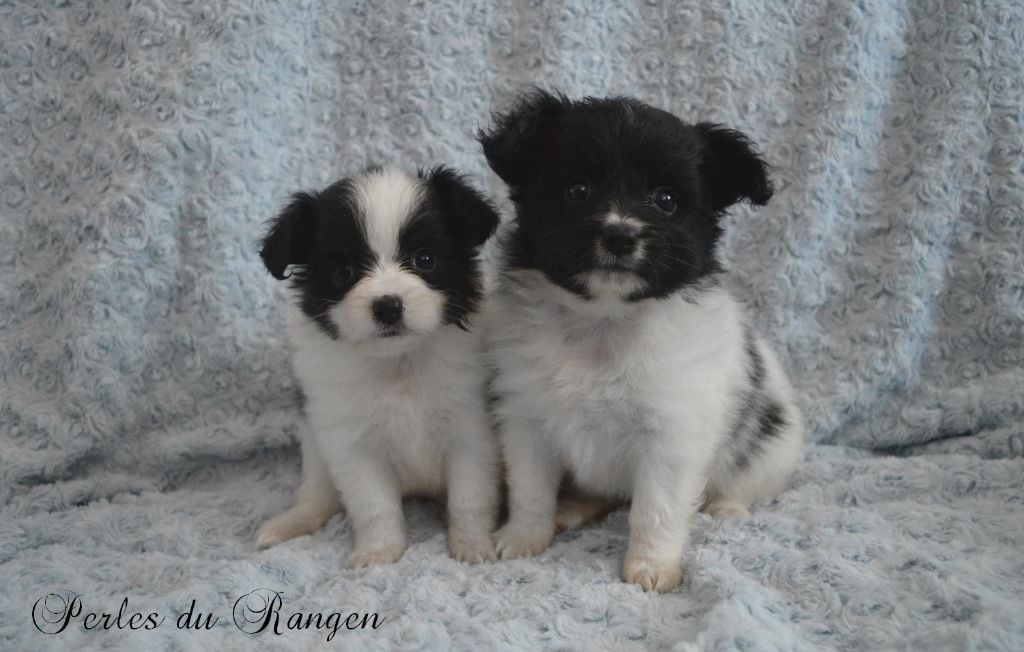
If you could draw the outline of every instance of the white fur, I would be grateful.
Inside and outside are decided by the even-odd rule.
[[[360,282],[328,313],[343,335],[333,341],[294,305],[290,313],[289,331],[295,372],[306,396],[309,428],[302,438],[303,479],[293,508],[265,524],[258,536],[258,546],[265,547],[316,530],[344,505],[355,534],[355,546],[347,564],[352,567],[397,561],[405,549],[405,537],[401,498],[407,495],[447,495],[450,549],[454,557],[474,564],[494,557],[490,534],[494,529],[498,498],[498,452],[484,404],[484,378],[480,334],[441,323],[444,298],[415,275],[398,268],[398,231],[421,197],[415,178],[387,169],[357,180],[358,198],[367,238],[379,261],[372,273]],[[370,310],[374,297],[395,293],[403,299],[407,333],[399,337],[378,338]]]
[[[495,536],[501,558],[537,554],[549,544],[555,530],[556,495],[565,471],[586,492],[631,499],[630,540],[624,571],[627,580],[655,590],[670,590],[681,581],[680,559],[687,543],[690,518],[702,503],[706,488],[714,492],[714,512],[771,499],[781,490],[801,455],[803,433],[792,391],[778,363],[761,340],[756,343],[766,362],[765,388],[795,416],[774,441],[769,452],[754,459],[745,474],[715,466],[740,405],[741,388],[747,376],[743,312],[727,290],[713,287],[684,298],[681,292],[666,299],[627,304],[615,295],[632,280],[591,278],[591,285],[608,291],[587,302],[553,284],[536,271],[508,271],[487,318],[489,352],[497,371],[494,389],[499,398],[496,407],[509,482],[510,520]]]
[[[422,199],[423,189],[422,182],[396,167],[383,167],[369,172],[353,179],[353,189],[357,208],[362,215],[371,215],[373,219],[363,220],[362,225],[369,247],[384,260],[392,260],[397,256],[399,232],[410,216],[411,209]]]
[[[330,315],[345,335],[346,342],[352,344],[376,341],[377,327],[374,322],[371,307],[374,299],[388,295],[400,296],[403,304],[403,321],[408,333],[399,341],[378,340],[375,349],[386,355],[393,354],[395,347],[418,343],[418,337],[430,333],[438,327],[443,318],[444,296],[430,288],[420,277],[403,269],[395,261],[379,262],[370,275],[356,283],[343,300],[330,310]]]

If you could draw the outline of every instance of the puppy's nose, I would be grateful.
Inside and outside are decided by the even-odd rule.
[[[395,295],[384,295],[373,300],[372,307],[372,313],[375,320],[380,323],[386,325],[394,325],[402,319],[403,311],[403,304],[401,298]]]
[[[620,223],[606,225],[602,237],[602,243],[605,249],[611,254],[615,256],[626,256],[632,254],[636,248],[638,243],[638,234],[636,229],[628,224]]]

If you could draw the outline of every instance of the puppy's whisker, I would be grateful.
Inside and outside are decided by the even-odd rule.
[[[317,301],[330,304],[325,309],[318,313],[312,314],[304,313],[307,324],[312,323],[319,319],[328,317],[331,310],[340,303],[339,301],[325,298],[318,298]]]
[[[699,267],[695,265],[690,261],[663,253],[652,260],[656,264],[660,264],[667,269],[670,265],[664,264],[669,262],[678,263],[688,267],[693,270],[697,271],[701,271]]]
[[[661,284],[661,278],[658,266],[652,261],[644,259],[641,264],[638,270],[651,273],[654,277],[655,284]]]

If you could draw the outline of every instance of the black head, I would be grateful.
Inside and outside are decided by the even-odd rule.
[[[523,96],[509,112],[496,117],[494,127],[478,135],[489,165],[508,185],[517,209],[517,228],[506,252],[511,266],[539,270],[553,282],[587,299],[598,293],[611,293],[631,301],[665,296],[720,270],[715,254],[723,211],[741,199],[757,205],[764,205],[773,195],[765,163],[744,134],[712,123],[687,124],[668,113],[630,98],[569,100],[563,96],[537,91]]]
[[[319,193],[296,193],[291,202],[272,222],[259,250],[262,260],[275,279],[291,278],[302,311],[330,337],[356,343],[389,341],[381,349],[400,351],[399,341],[430,333],[446,323],[465,328],[480,299],[482,287],[477,252],[499,223],[494,207],[452,170],[441,167],[412,176],[394,168],[376,168],[336,183]]]

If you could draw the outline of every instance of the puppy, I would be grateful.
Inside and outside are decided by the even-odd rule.
[[[668,591],[678,585],[691,516],[702,504],[710,514],[746,514],[750,505],[773,498],[784,488],[802,453],[803,421],[785,373],[768,345],[754,333],[741,307],[724,286],[715,253],[724,210],[741,199],[762,206],[772,195],[765,164],[744,135],[714,124],[685,124],[670,114],[628,98],[571,100],[539,91],[525,97],[479,136],[489,165],[508,186],[517,213],[511,230],[501,238],[504,266],[488,320],[488,349],[494,366],[493,409],[508,472],[510,520],[494,537],[501,558],[536,555],[549,545],[557,526],[573,526],[630,499],[630,539],[624,565],[624,578],[649,590]],[[588,494],[556,516],[556,497],[565,472],[577,488]]]
[[[494,558],[492,538],[498,505],[498,450],[485,405],[481,337],[470,324],[482,298],[482,276],[476,254],[499,223],[494,208],[450,169],[440,168],[414,176],[393,168],[377,168],[336,183],[319,193],[299,193],[272,223],[259,255],[274,278],[285,279],[289,265],[293,303],[289,327],[294,369],[306,399],[309,430],[302,437],[302,481],[292,508],[264,524],[256,543],[261,549],[316,530],[345,505],[356,543],[346,565],[354,567],[397,562],[405,548],[402,496],[447,494],[451,556],[471,564]]]

